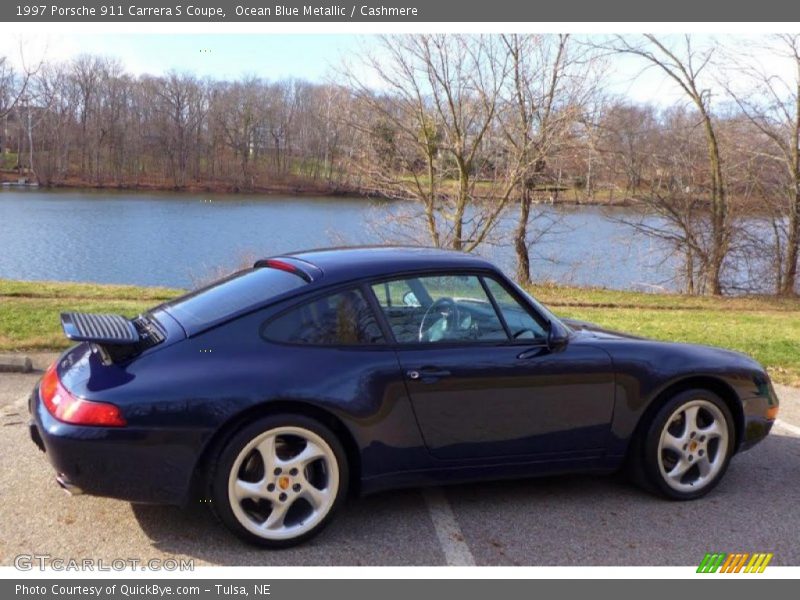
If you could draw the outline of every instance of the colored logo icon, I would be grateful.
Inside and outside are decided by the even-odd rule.
[[[766,568],[773,557],[773,553],[706,553],[703,559],[697,569],[696,573],[763,573]]]

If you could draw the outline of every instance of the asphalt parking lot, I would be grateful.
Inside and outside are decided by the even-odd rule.
[[[28,440],[25,398],[40,374],[0,374],[0,565],[11,565],[18,554],[47,554],[59,558],[137,559],[191,558],[199,565],[696,565],[706,552],[773,552],[773,565],[800,565],[800,391],[779,387],[782,404],[779,424],[762,444],[734,459],[726,476],[716,490],[701,500],[685,503],[670,502],[651,496],[617,477],[574,476],[393,492],[350,501],[330,527],[309,544],[283,551],[258,550],[241,543],[215,522],[204,506],[180,508],[137,505],[89,496],[69,497],[56,486],[47,458]]]

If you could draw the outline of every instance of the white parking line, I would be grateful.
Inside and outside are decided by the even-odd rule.
[[[800,437],[800,427],[787,423],[783,420],[777,419],[775,423],[776,428],[780,429],[795,436]]]
[[[447,564],[451,566],[475,566],[476,563],[450,505],[441,488],[426,488],[423,493],[433,525]]]

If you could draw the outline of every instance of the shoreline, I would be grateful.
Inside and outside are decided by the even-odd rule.
[[[204,193],[245,197],[250,196],[271,196],[284,195],[292,197],[348,197],[391,202],[414,201],[386,197],[372,190],[353,187],[328,186],[301,182],[289,182],[251,186],[244,188],[234,185],[217,182],[194,182],[181,186],[145,182],[133,183],[124,183],[88,182],[80,180],[67,180],[63,182],[47,184],[31,183],[17,183],[21,176],[0,170],[0,190],[18,191],[27,190],[47,191],[138,192],[157,192],[167,194],[193,194]],[[564,190],[559,198],[551,202],[543,201],[534,201],[534,205],[616,207],[634,207],[638,204],[632,197],[623,194],[617,199],[577,198],[574,190]],[[475,197],[478,202],[491,202],[490,198]],[[518,204],[518,200],[509,200],[509,207]]]

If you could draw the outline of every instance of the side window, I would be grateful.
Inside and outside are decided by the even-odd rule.
[[[414,343],[507,341],[508,337],[478,277],[470,275],[437,275],[395,280],[374,284],[372,288],[389,323],[396,340],[400,343]]]
[[[493,279],[485,278],[484,280],[490,292],[494,298],[514,339],[543,339],[547,337],[547,333],[545,329],[503,286]]]
[[[298,344],[321,345],[350,345],[383,344],[385,340],[372,310],[361,292],[355,289],[321,298],[304,304],[268,322],[262,329],[262,336],[271,341]]]
[[[415,293],[410,288],[407,280],[395,280],[373,285],[373,291],[377,298],[380,305],[387,308],[403,306],[412,306],[419,307],[420,305]]]

